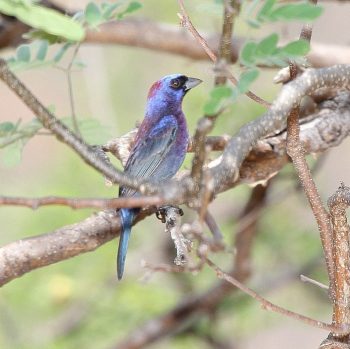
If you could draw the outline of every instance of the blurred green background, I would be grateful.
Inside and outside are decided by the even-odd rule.
[[[168,248],[170,238],[165,235],[163,225],[152,215],[134,228],[129,249],[125,277],[122,282],[115,281],[115,262],[117,241],[113,241],[90,253],[37,270],[11,282],[0,290],[0,348],[31,349],[109,348],[117,343],[146,321],[165,312],[191,292],[205,290],[218,279],[208,267],[196,275],[154,274],[145,280],[146,270],[141,267],[140,261],[145,260],[152,263],[172,263],[176,251]],[[131,129],[142,118],[149,86],[164,75],[179,72],[202,79],[204,83],[185,97],[184,108],[191,133],[202,114],[203,106],[213,85],[213,66],[208,62],[196,62],[185,58],[141,49],[118,46],[97,46],[83,45],[78,56],[88,67],[73,74],[77,114],[83,118],[96,118],[106,127],[93,135],[100,142],[119,136]],[[325,293],[311,285],[301,283],[297,277],[285,277],[289,273],[313,262],[312,276],[326,282],[323,265],[318,262],[322,255],[317,229],[303,196],[290,190],[282,200],[267,208],[260,223],[259,235],[255,242],[252,259],[254,274],[249,283],[270,300],[291,309],[326,321],[330,319],[330,309]],[[118,188],[105,186],[103,178],[85,164],[68,148],[49,136],[35,136],[25,147],[22,160],[18,166],[10,168],[0,165],[0,195],[35,197],[49,195],[76,197],[116,197]],[[262,310],[258,304],[238,292],[226,299],[220,308],[214,327],[204,316],[195,320],[198,331],[211,333],[218,338],[230,340],[241,348],[254,348],[258,342],[260,348],[276,348],[289,337],[290,348],[315,348],[327,334],[321,331]],[[57,228],[80,221],[92,214],[93,210],[73,210],[62,207],[44,207],[34,211],[24,208],[0,207],[1,230],[0,239],[1,245],[20,239],[51,231]],[[50,68],[20,73],[20,77],[46,105],[54,105],[56,114],[63,118],[69,116],[70,110],[66,78],[60,70]],[[243,185],[219,196],[211,208],[229,245],[233,239],[236,227],[235,218],[249,196],[251,188]],[[348,175],[348,164],[339,164],[339,156],[350,147],[346,143],[330,154],[316,178],[322,196],[325,200]],[[213,134],[234,134],[239,126],[261,114],[264,110],[245,97],[241,97],[230,111],[220,116]],[[195,0],[187,6],[195,24],[200,29],[208,32],[221,30],[222,8],[214,2]],[[161,22],[178,24],[176,1],[147,0],[137,15]],[[1,120],[17,120],[30,121],[34,117],[16,97],[1,83],[0,88]],[[210,347],[199,336],[184,333],[155,344],[153,348],[185,348]],[[264,98],[272,101],[278,89],[270,81],[275,72],[270,70],[260,77],[253,90]],[[271,199],[296,185],[292,169],[288,166],[282,173],[288,180],[276,180],[270,193]],[[254,37],[258,33],[249,30],[241,20],[235,27],[235,33]],[[231,260],[229,255],[221,253],[214,257],[219,265],[228,270]],[[184,220],[190,220],[193,215],[187,208]],[[184,168],[189,166],[192,155],[188,155]],[[336,174],[331,172],[336,163],[338,170]]]

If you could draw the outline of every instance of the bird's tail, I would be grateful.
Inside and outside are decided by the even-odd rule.
[[[117,274],[119,281],[122,278],[124,270],[125,262],[128,246],[129,239],[130,237],[132,224],[135,214],[135,210],[131,209],[120,209],[122,228],[120,236],[117,259]]]

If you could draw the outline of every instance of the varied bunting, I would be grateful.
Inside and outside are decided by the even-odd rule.
[[[185,157],[189,139],[185,117],[182,108],[182,102],[183,98],[188,91],[202,82],[200,79],[192,78],[179,74],[174,74],[166,76],[152,85],[149,91],[148,96],[146,110],[144,119],[139,128],[135,138],[135,141],[126,164],[124,172],[136,178],[149,179],[158,183],[174,176],[180,167]],[[119,281],[122,278],[124,269],[125,261],[132,224],[134,218],[140,209],[126,209],[120,209],[120,214],[122,226],[118,251],[117,262],[117,273]],[[119,197],[126,197],[139,195],[136,191],[127,187],[121,186],[119,192]]]

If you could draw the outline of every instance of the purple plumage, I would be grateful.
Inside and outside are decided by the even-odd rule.
[[[182,108],[182,101],[185,94],[192,88],[201,83],[201,79],[190,78],[180,74],[176,74],[166,76],[152,85],[149,91],[145,116],[136,136],[134,144],[125,167],[125,173],[132,175],[133,177],[156,180],[158,182],[168,179],[174,176],[180,167],[185,157],[189,139],[185,117]],[[117,260],[117,269],[118,279],[121,279],[123,274],[127,249],[133,220],[139,209],[121,209],[120,213],[122,224]],[[126,187],[121,187],[119,193],[121,197],[138,195],[136,191]]]

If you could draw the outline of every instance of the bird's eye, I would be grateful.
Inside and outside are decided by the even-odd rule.
[[[181,86],[181,81],[179,79],[175,78],[176,79],[171,80],[170,84],[171,86],[172,87],[176,89],[180,88]]]

